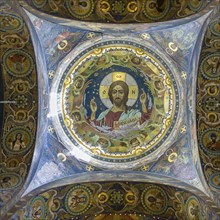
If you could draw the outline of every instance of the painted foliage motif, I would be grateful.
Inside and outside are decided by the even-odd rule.
[[[203,42],[200,58],[200,63],[198,71],[197,94],[197,128],[198,142],[200,150],[201,162],[206,180],[216,200],[220,201],[220,172],[219,174],[220,161],[219,157],[220,153],[220,87],[220,58],[219,47],[220,25],[219,7],[215,14],[212,14],[212,18],[206,31]]]
[[[58,95],[62,92],[62,100],[58,100],[58,106],[64,114],[59,114],[59,120],[68,138],[74,143],[82,143],[84,150],[86,149],[89,154],[99,159],[111,162],[112,158],[122,160],[113,162],[123,162],[122,158],[133,160],[139,156],[141,157],[151,152],[160,146],[171,131],[174,125],[178,112],[178,100],[174,106],[174,100],[178,98],[177,86],[174,78],[169,68],[163,60],[149,49],[135,43],[122,41],[109,41],[87,49],[75,58],[68,66],[60,80],[57,91]],[[151,53],[157,57],[152,57]]]
[[[185,190],[174,187],[164,185],[156,184],[133,182],[92,182],[94,183],[74,184],[63,186],[48,190],[35,196],[31,195],[24,200],[24,205],[13,217],[13,219],[43,219],[47,220],[54,219],[66,219],[107,220],[126,220],[165,219],[180,220],[185,219],[189,220],[208,219],[219,219],[216,213],[217,209],[211,208],[212,203],[206,200],[207,196],[202,198],[202,194],[198,191],[197,196]]]
[[[17,195],[24,183],[31,163],[34,146],[38,110],[37,105],[37,83],[34,50],[29,31],[22,16],[19,15],[17,10],[12,9],[9,1],[1,1],[0,26],[0,60],[1,64],[0,71],[1,86],[0,84],[1,96],[1,101],[7,101],[3,105],[1,102],[0,115],[0,123],[1,127],[0,134],[1,143],[0,158],[0,168],[1,172],[0,177],[0,197],[1,217],[8,213],[9,206],[6,205],[7,202],[16,203]]]
[[[78,20],[82,20],[100,22],[122,23],[126,23],[130,22],[135,23],[147,22],[164,21],[173,19],[186,17],[201,11],[205,8],[209,6],[210,1],[189,0],[182,1],[160,0],[146,0],[148,1],[138,0],[133,1],[125,0],[116,1],[114,0],[67,0],[63,1],[59,0],[52,0],[48,1],[44,0],[30,0],[26,2],[32,6],[32,7],[50,14],[65,18],[70,18]]]

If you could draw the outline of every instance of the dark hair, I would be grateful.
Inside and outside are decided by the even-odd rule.
[[[108,93],[110,101],[113,103],[112,92],[113,88],[118,85],[119,85],[123,88],[124,92],[124,102],[125,106],[128,100],[129,88],[127,84],[128,83],[123,82],[125,81],[120,81],[121,80],[117,81],[114,81],[110,86]]]
[[[215,133],[211,133],[210,137],[214,137],[217,138],[217,135]]]
[[[13,139],[12,145],[14,146],[17,140],[17,136],[20,135],[20,139],[19,139],[21,143],[23,142],[22,133],[16,133],[15,137],[14,135],[14,141]]]
[[[7,183],[10,179],[11,181],[11,177],[5,177],[2,179],[4,184],[5,183]]]
[[[23,141],[22,137],[22,133],[16,133],[15,137],[14,138],[15,142],[19,134],[20,136],[20,140]]]

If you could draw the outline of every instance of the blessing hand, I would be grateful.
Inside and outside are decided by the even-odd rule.
[[[147,96],[143,88],[142,89],[142,94],[140,96],[140,101],[142,105],[145,105],[147,100]]]
[[[92,113],[95,113],[97,110],[97,105],[95,101],[95,98],[93,97],[90,102],[90,106]]]

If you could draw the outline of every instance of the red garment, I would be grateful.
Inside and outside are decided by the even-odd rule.
[[[94,121],[95,125],[100,126],[106,126],[111,128],[111,130],[113,130],[119,128],[120,125],[119,120],[123,111],[115,112],[109,111],[103,119],[99,121],[95,120]],[[147,113],[141,112],[141,116],[139,120],[140,125],[141,124],[143,123],[150,118],[150,113],[151,115],[152,110],[148,110],[148,112]]]

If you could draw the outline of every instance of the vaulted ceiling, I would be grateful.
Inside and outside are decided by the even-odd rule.
[[[0,128],[1,147],[0,156],[0,197],[1,219],[132,219],[220,219],[220,42],[220,2],[216,0],[210,1],[188,0],[184,1],[156,0],[143,1],[111,0],[107,1],[101,0],[0,0],[0,63]]]

